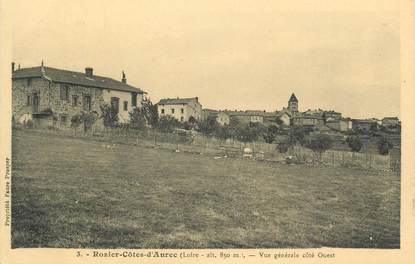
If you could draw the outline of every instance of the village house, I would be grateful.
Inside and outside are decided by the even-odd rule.
[[[352,128],[355,130],[360,130],[368,132],[369,131],[373,128],[377,128],[378,124],[377,120],[375,119],[352,119]]]
[[[267,126],[267,124],[271,125],[281,125],[290,126],[291,114],[291,112],[282,110],[283,111],[271,112],[267,112],[263,113],[264,118],[264,122]]]
[[[169,98],[165,99],[161,99],[157,104],[158,113],[160,117],[165,116],[170,116],[180,121],[181,122],[185,122],[192,118],[195,120],[200,120],[202,117],[202,106],[199,102],[198,97],[192,98],[177,98],[171,99]]]
[[[219,112],[218,110],[210,109],[202,109],[201,119],[204,120],[208,118],[210,116],[212,116],[216,118]]]
[[[326,126],[332,129],[337,131],[344,132],[348,131],[352,129],[352,120],[349,118],[342,118],[340,119],[330,119],[326,121]]]
[[[397,117],[384,117],[381,121],[381,123],[382,125],[387,127],[390,126],[395,126],[400,124],[399,118]]]
[[[296,114],[298,115],[294,115],[291,119],[291,125],[294,126],[310,126],[314,127],[324,125],[324,120],[322,116],[320,115],[312,115]]]
[[[12,111],[13,117],[16,122],[23,123],[32,120],[35,125],[41,126],[65,128],[70,126],[71,117],[82,112],[82,111],[95,113],[99,115],[101,106],[105,104],[111,105],[118,114],[120,122],[128,122],[129,118],[129,112],[135,108],[140,107],[145,92],[138,88],[127,84],[125,73],[123,71],[121,82],[107,77],[95,75],[92,68],[86,68],[84,73],[43,66],[43,61],[41,66],[29,68],[15,69],[12,62]],[[97,122],[98,125],[103,122]]]
[[[217,122],[222,125],[228,125],[230,122],[231,118],[235,118],[241,123],[262,123],[264,122],[263,111],[254,111],[250,110],[242,111],[230,111],[224,110],[226,111],[220,111],[217,116]]]

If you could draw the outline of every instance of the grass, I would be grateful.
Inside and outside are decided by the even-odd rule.
[[[117,248],[242,248],[318,247],[399,248],[400,198],[400,177],[388,172],[370,171],[347,168],[294,166],[239,159],[214,159],[208,156],[115,144],[113,148],[102,147],[104,143],[22,130],[13,132],[12,225],[12,247]]]

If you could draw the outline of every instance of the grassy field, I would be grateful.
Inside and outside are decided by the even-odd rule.
[[[12,225],[12,247],[162,248],[307,247],[356,247],[399,248],[400,200],[400,178],[394,173],[333,167],[311,167],[296,165],[284,165],[250,160],[230,159],[215,159],[209,156],[122,145],[116,145],[112,148],[103,147],[103,143],[22,130],[13,132]]]

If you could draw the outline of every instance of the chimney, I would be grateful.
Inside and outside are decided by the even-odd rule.
[[[196,101],[198,101],[198,97],[195,97]]]
[[[92,77],[93,75],[93,68],[89,67],[85,68],[85,73],[87,77]]]
[[[15,62],[13,62],[12,61],[11,66],[12,74],[15,70]]]
[[[125,83],[126,85],[126,76],[124,71],[122,71],[122,83]]]

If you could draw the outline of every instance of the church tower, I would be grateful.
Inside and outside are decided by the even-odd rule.
[[[290,98],[288,102],[288,109],[293,112],[298,112],[298,100],[295,95],[294,93],[293,93]]]

